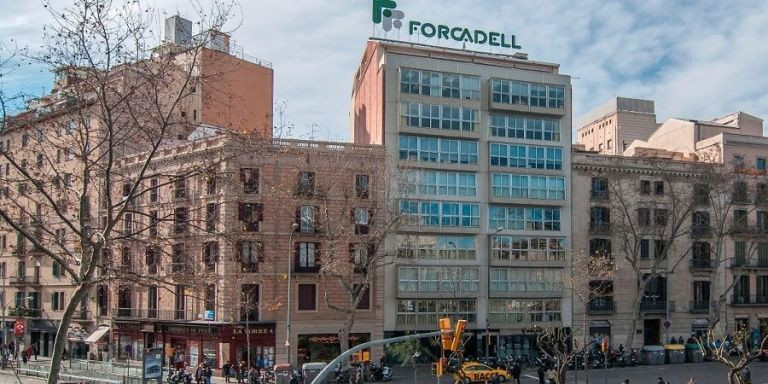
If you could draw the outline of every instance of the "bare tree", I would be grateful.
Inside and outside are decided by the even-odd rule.
[[[179,137],[188,135],[196,125],[187,110],[195,88],[206,81],[198,66],[204,49],[230,15],[229,5],[218,4],[198,22],[203,32],[182,48],[169,45],[153,51],[152,12],[131,1],[116,3],[106,0],[78,0],[70,8],[56,9],[46,3],[54,22],[46,30],[46,51],[33,55],[35,59],[56,69],[57,83],[51,95],[30,101],[28,111],[3,119],[3,134],[19,145],[5,148],[1,156],[13,171],[5,179],[4,201],[0,206],[0,218],[20,236],[15,252],[30,252],[59,265],[73,283],[74,290],[66,306],[54,344],[49,383],[57,382],[69,324],[75,312],[97,283],[127,277],[140,279],[142,274],[125,267],[132,264],[125,252],[109,252],[124,247],[163,218],[142,218],[135,208],[140,199],[167,185],[179,186],[205,168],[202,161],[181,166],[179,173],[154,186],[149,180],[157,177],[152,168],[159,152]],[[172,231],[185,230],[188,223],[188,212],[174,212]],[[136,153],[130,165],[125,159]]]
[[[752,382],[745,380],[742,373],[747,366],[761,355],[764,349],[768,348],[768,335],[761,338],[756,348],[750,350],[750,333],[748,329],[744,328],[740,328],[732,335],[730,334],[726,335],[720,332],[711,329],[707,332],[705,340],[697,339],[700,349],[711,351],[711,355],[714,361],[724,366],[728,370],[727,377],[729,384],[748,384]]]

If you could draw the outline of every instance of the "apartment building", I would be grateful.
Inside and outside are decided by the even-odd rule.
[[[649,119],[653,114],[651,101],[617,98],[582,117],[573,157],[573,182],[574,186],[573,237],[574,250],[581,250],[593,256],[611,254],[619,269],[611,281],[590,283],[607,288],[584,303],[575,303],[574,318],[583,318],[586,312],[588,335],[608,335],[614,344],[624,343],[630,333],[635,334],[633,346],[663,343],[667,337],[684,338],[706,331],[713,319],[718,318],[725,332],[732,332],[739,326],[748,328],[755,337],[765,330],[765,310],[768,294],[768,245],[765,241],[768,225],[766,161],[768,154],[768,140],[763,134],[762,120],[742,112],[707,121],[674,119],[658,124]],[[637,269],[646,276],[655,267],[659,273],[639,298],[637,274],[626,258],[637,257]],[[637,232],[635,255],[629,250],[628,225]],[[614,145],[624,137],[635,138],[618,152]],[[638,322],[632,327],[635,299],[640,301]],[[722,295],[725,299],[725,306],[716,305]],[[649,107],[639,113],[633,105]],[[675,215],[679,215],[680,222],[672,224]],[[644,120],[646,125],[633,131]],[[613,110],[607,110],[605,105],[614,105]]]
[[[385,268],[384,307],[394,309],[383,313],[384,334],[390,336],[412,331],[435,330],[438,316],[467,319],[470,338],[465,349],[468,355],[520,355],[536,352],[535,335],[528,331],[535,326],[569,326],[570,302],[561,282],[566,278],[571,235],[570,158],[571,92],[570,77],[559,73],[559,65],[528,60],[526,54],[504,55],[371,38],[366,45],[353,81],[350,118],[353,140],[356,144],[384,144],[388,158],[396,162],[404,180],[397,187],[397,203],[402,216],[399,235],[390,240],[400,248],[395,262]]]

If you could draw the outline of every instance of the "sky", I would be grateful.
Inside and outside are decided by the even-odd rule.
[[[494,0],[396,0],[405,18],[514,34],[518,43],[531,60],[559,63],[561,73],[572,76],[574,129],[578,117],[615,96],[655,99],[658,121],[678,117],[707,120],[736,111],[743,111],[762,118],[768,118],[768,1],[692,1],[644,0],[640,1],[570,0],[506,1]],[[276,102],[284,105],[284,119],[293,125],[290,135],[297,138],[342,141],[350,139],[348,116],[352,79],[367,39],[372,35],[383,36],[380,27],[374,28],[371,19],[371,0],[241,0],[235,16],[226,27],[246,54],[271,62],[274,69]],[[51,20],[40,1],[0,0],[0,42],[36,49],[42,43],[43,25]],[[32,65],[21,67],[0,79],[0,84],[6,91],[21,90],[34,95],[50,90],[52,78],[47,69]],[[206,4],[206,0],[144,0],[156,10],[155,16],[158,21],[175,14],[190,18],[194,16],[192,4]],[[414,41],[407,33],[407,24],[400,33],[390,32],[387,38]],[[458,48],[458,44],[422,38],[421,42]],[[511,53],[516,51],[496,48],[496,52]],[[53,0],[54,5],[67,5],[65,1]]]

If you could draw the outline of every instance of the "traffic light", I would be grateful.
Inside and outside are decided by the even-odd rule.
[[[438,377],[442,376],[443,374],[443,367],[442,362],[438,362],[436,363],[432,363],[432,375]]]
[[[609,348],[609,343],[607,337],[602,338],[601,349],[603,353],[607,353]]]
[[[454,351],[458,350],[461,345],[462,341],[462,335],[466,327],[466,320],[457,320],[456,328],[453,335],[451,344],[449,350]]]
[[[439,328],[441,333],[440,338],[441,336],[441,347],[446,350],[450,350],[452,344],[453,336],[453,332],[451,328],[451,322],[449,317],[439,318]]]

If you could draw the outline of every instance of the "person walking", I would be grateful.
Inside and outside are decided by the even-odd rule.
[[[520,364],[518,362],[514,362],[511,371],[512,379],[513,379],[512,383],[515,384],[520,384],[521,368]]]
[[[742,371],[741,375],[742,377],[742,381],[746,384],[751,384],[751,374],[750,370],[748,366],[745,366]]]
[[[212,375],[213,373],[211,368],[209,364],[204,364],[203,371],[203,382],[206,384],[211,384]]]
[[[545,378],[546,370],[543,364],[540,364],[537,370],[538,377],[539,381],[539,384],[545,384]]]
[[[657,384],[665,384],[665,383],[662,377],[658,377],[658,379]]]
[[[200,363],[195,370],[195,374],[194,375],[196,384],[202,384],[203,380],[203,365],[204,364]]]
[[[548,380],[549,380],[549,384],[556,384],[557,375],[557,371],[553,368],[550,368],[547,374]]]
[[[630,380],[628,379],[624,379],[622,382],[622,384],[629,384],[630,382]]]
[[[696,384],[696,380],[695,377],[691,377],[688,382],[688,384]]]
[[[231,364],[228,360],[222,367],[222,375],[223,375],[225,379],[225,383],[230,383],[230,372]]]

